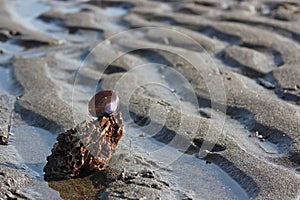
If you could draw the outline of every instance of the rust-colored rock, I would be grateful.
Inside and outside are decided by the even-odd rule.
[[[113,151],[117,145],[123,134],[123,120],[120,112],[117,114],[103,117],[97,120],[89,121],[85,121],[78,125],[73,129],[67,131],[61,134],[57,138],[58,142],[54,145],[51,155],[47,157],[47,163],[44,169],[45,175],[45,180],[49,181],[52,180],[68,179],[69,178],[82,177],[104,169],[109,161]]]

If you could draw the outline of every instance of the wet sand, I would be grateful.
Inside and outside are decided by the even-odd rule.
[[[0,134],[9,136],[9,144],[0,146],[0,199],[218,199],[300,199],[300,137],[299,133],[300,65],[300,5],[298,1],[237,1],[233,0],[219,1],[136,1],[132,0],[110,1],[41,1],[1,0],[0,5]],[[126,132],[119,144],[106,170],[84,178],[48,182],[44,181],[43,169],[58,134],[91,117],[87,112],[87,103],[96,90],[113,89],[119,94]]]

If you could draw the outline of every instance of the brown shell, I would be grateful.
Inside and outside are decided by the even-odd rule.
[[[117,145],[123,134],[123,120],[120,113],[106,117],[102,117],[101,120],[85,121],[79,125],[74,129],[69,130],[59,135],[57,139],[58,141],[53,147],[51,155],[47,157],[47,163],[44,169],[45,175],[45,180],[49,181],[52,180],[57,180],[78,177],[82,177],[104,169],[109,161],[113,151]]]
[[[108,115],[112,114],[116,112],[119,106],[119,99],[116,93],[110,90],[103,90],[94,95],[89,102],[88,106],[89,112],[92,116],[97,117],[101,117],[104,115]]]

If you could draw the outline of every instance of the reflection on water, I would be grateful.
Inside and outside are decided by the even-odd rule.
[[[4,52],[2,53],[10,54],[12,55],[23,51],[24,49],[23,47],[13,44],[13,42],[11,41],[7,41],[5,42],[0,42],[0,49]],[[8,55],[6,55],[1,55],[1,57],[4,57]]]
[[[0,67],[0,94],[4,94],[4,93],[8,94],[11,93],[11,86],[9,84],[9,70],[6,68],[4,68]]]
[[[30,196],[34,199],[42,199],[46,198],[50,200],[55,199],[61,199],[59,193],[48,186],[47,182],[44,181],[43,174],[43,169],[46,162],[46,158],[50,153],[52,146],[55,142],[56,136],[49,132],[43,129],[31,126],[27,124],[22,121],[16,121],[12,128],[13,138],[12,144],[14,145],[19,155],[24,163],[28,168],[29,175],[38,181],[32,185],[26,186],[27,188],[26,190],[29,196]]]
[[[104,14],[108,15],[109,16],[118,16],[126,14],[128,11],[127,9],[120,7],[108,7],[104,8]]]
[[[47,4],[34,0],[25,0],[27,1],[21,0],[17,0],[15,8],[14,8],[17,14],[21,17],[22,17],[22,20],[32,20],[39,16],[39,15],[43,13],[49,9],[49,5],[48,7]]]

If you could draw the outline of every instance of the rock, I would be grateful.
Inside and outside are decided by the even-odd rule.
[[[73,129],[71,129],[61,134],[57,138],[58,142],[54,145],[51,155],[47,157],[47,163],[44,169],[46,181],[72,178],[83,177],[98,171],[105,169],[105,168],[109,161],[113,151],[117,145],[123,134],[123,120],[120,113],[117,114],[107,117],[102,117],[101,119],[92,121],[85,121],[78,125]]]

